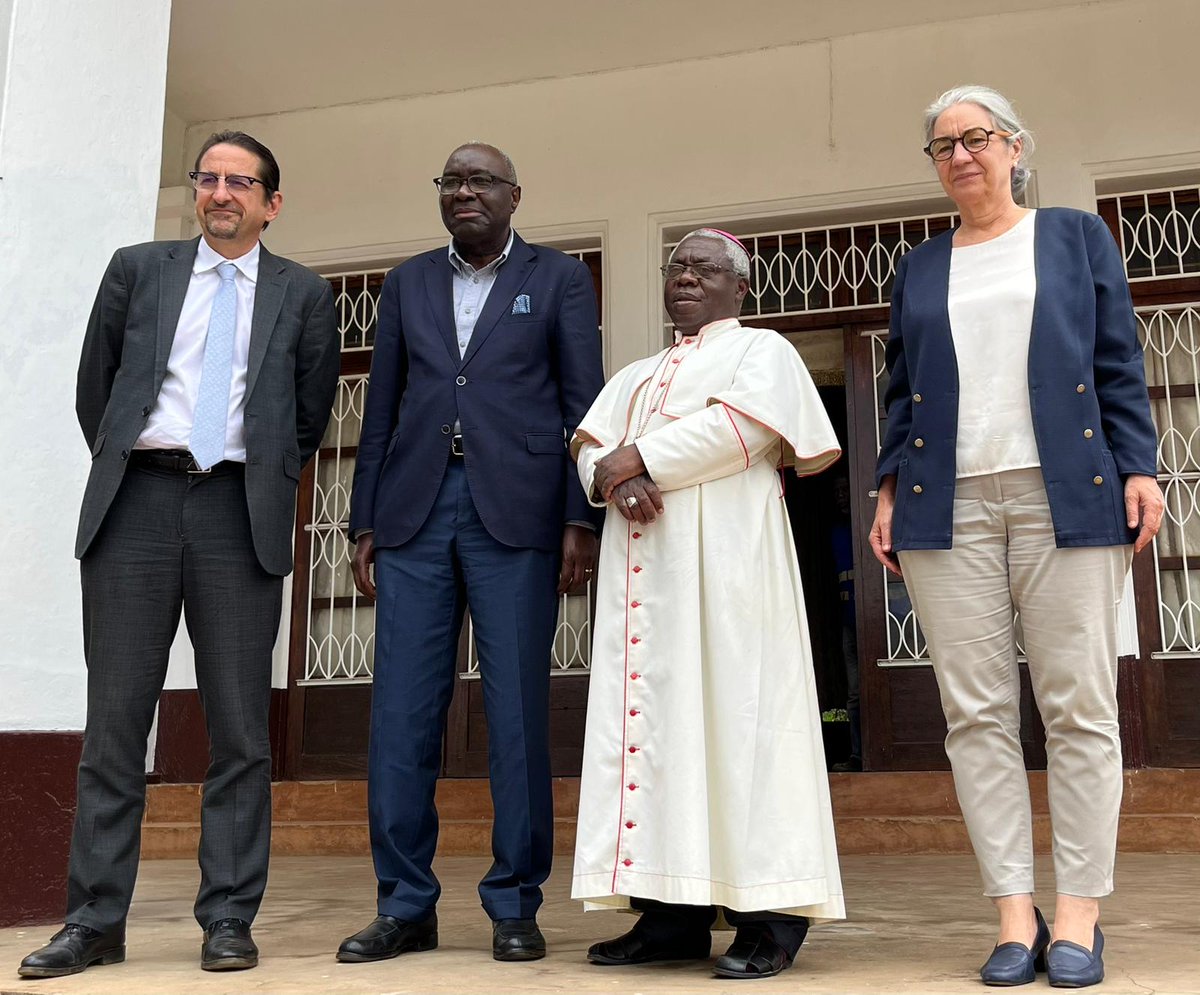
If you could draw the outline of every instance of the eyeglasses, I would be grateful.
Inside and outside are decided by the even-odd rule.
[[[465,183],[471,192],[478,194],[484,193],[492,189],[496,182],[505,183],[515,187],[517,184],[504,178],[487,173],[477,173],[465,177],[446,175],[434,178],[433,182],[442,195],[451,195],[457,193]]]
[[[1009,133],[990,130],[980,127],[966,129],[960,138],[940,137],[932,139],[923,150],[933,161],[944,161],[953,157],[955,144],[960,143],[968,153],[977,154],[986,149],[990,141],[990,137],[997,134],[1005,138],[1010,137]]]
[[[203,171],[195,171],[187,173],[196,190],[209,192],[217,190],[220,179],[224,180],[227,190],[233,193],[245,193],[251,190],[256,183],[266,186],[265,182],[258,178],[236,174],[227,175],[223,177],[211,172]]]
[[[702,262],[687,264],[672,262],[661,266],[660,271],[667,280],[675,280],[683,276],[685,272],[691,271],[698,279],[704,280],[711,279],[721,272],[734,272],[731,268],[707,262]]]

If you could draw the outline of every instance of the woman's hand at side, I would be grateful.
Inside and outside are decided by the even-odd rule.
[[[1164,497],[1157,481],[1154,477],[1146,475],[1131,475],[1125,479],[1124,498],[1128,528],[1139,528],[1134,547],[1135,556],[1151,542],[1159,530],[1164,510]]]
[[[892,524],[896,487],[896,476],[889,475],[884,478],[879,487],[876,511],[870,534],[870,544],[875,556],[885,567],[896,575],[902,577],[902,572],[897,556],[892,550]]]

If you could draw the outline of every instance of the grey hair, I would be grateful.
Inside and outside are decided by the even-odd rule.
[[[684,242],[694,237],[704,238],[716,241],[722,245],[725,256],[736,276],[749,279],[750,273],[750,261],[749,256],[745,249],[728,235],[718,230],[710,228],[700,228],[687,233],[676,246],[671,255],[672,260]]]
[[[1012,170],[1011,183],[1013,198],[1019,198],[1026,188],[1030,175],[1030,170],[1025,164],[1035,150],[1034,136],[1027,130],[1010,100],[993,88],[976,84],[969,84],[955,87],[943,93],[927,107],[924,113],[924,136],[927,144],[933,137],[933,130],[939,116],[952,106],[963,103],[971,103],[980,107],[990,115],[996,129],[1009,132],[1011,136],[1004,140],[1011,146],[1019,137],[1022,143],[1021,155]]]
[[[479,140],[472,140],[462,144],[452,151],[451,156],[465,148],[480,148],[489,150],[497,154],[504,162],[507,175],[501,178],[510,180],[514,184],[518,184],[518,178],[515,166],[510,156],[501,149],[487,142]]]

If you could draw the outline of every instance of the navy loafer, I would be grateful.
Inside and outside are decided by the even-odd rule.
[[[1104,939],[1100,927],[1096,926],[1094,932],[1093,949],[1089,951],[1080,945],[1070,941],[1060,940],[1050,945],[1047,960],[1049,984],[1054,987],[1065,988],[1079,988],[1098,984],[1105,978],[1102,957]]]
[[[1037,933],[1032,948],[1015,941],[997,945],[980,971],[982,982],[990,986],[1017,986],[1034,982],[1037,971],[1047,971],[1046,949],[1050,944],[1050,933],[1040,910],[1034,907],[1037,924]]]

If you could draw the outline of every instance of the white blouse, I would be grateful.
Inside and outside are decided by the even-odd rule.
[[[949,276],[948,310],[959,380],[959,396],[956,459],[957,478],[1040,466],[1031,413],[1028,385],[1028,358],[1036,285],[1034,252],[1035,212],[1031,212],[1004,234],[979,244],[953,248]]]

